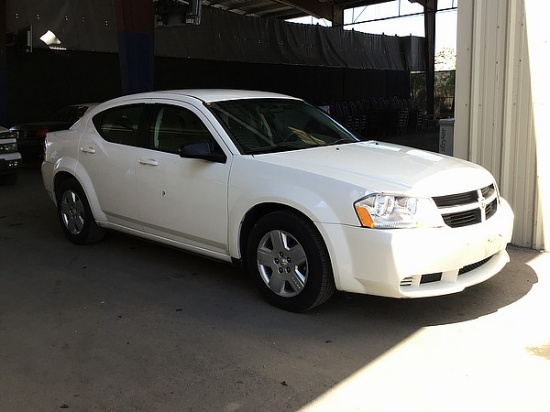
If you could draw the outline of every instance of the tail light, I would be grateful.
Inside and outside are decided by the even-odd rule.
[[[41,126],[37,128],[33,134],[33,137],[38,138],[45,139],[48,132],[48,128],[44,126]]]

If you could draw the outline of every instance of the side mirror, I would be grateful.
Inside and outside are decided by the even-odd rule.
[[[209,143],[205,141],[200,141],[182,145],[179,151],[180,157],[185,158],[189,158],[200,159],[213,162],[220,163],[225,163],[227,159],[224,153],[211,152]]]

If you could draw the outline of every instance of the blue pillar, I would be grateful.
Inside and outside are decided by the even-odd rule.
[[[154,82],[154,16],[153,2],[149,0],[115,0],[119,54],[122,89],[122,94],[129,94],[153,90]]]

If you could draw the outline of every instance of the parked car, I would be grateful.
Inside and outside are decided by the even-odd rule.
[[[57,212],[64,234],[74,243],[83,244],[99,240],[109,228],[242,266],[250,274],[261,293],[270,303],[290,311],[306,311],[324,302],[337,290],[399,298],[417,298],[455,293],[493,277],[509,260],[505,247],[511,239],[514,216],[508,203],[500,196],[495,178],[485,169],[467,161],[397,145],[359,139],[320,110],[299,99],[272,93],[223,90],[186,90],[144,93],[117,98],[93,108],[68,130],[48,134],[42,172],[45,189],[57,206]]]
[[[17,174],[22,163],[22,159],[21,155],[18,151],[16,139],[14,134],[4,127],[0,127],[0,184],[12,184],[16,183],[18,175]]]
[[[86,103],[67,106],[56,111],[50,118],[45,121],[21,124],[11,127],[9,131],[16,132],[19,149],[25,161],[42,161],[44,153],[44,143],[47,133],[54,131],[65,130],[69,128],[91,108],[96,106],[98,103]]]

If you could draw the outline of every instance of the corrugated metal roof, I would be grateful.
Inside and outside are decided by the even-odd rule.
[[[366,6],[394,1],[395,0],[202,0],[203,5],[218,8],[222,10],[242,15],[257,17],[283,19],[283,20],[306,16],[313,16],[319,18],[324,18],[332,21],[333,17],[342,11],[349,8]]]

